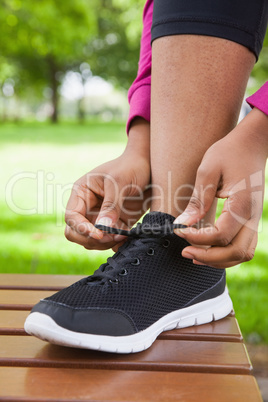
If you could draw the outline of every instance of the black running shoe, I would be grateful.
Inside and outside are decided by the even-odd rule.
[[[232,303],[226,287],[225,270],[206,266],[197,266],[181,256],[181,250],[189,244],[173,233],[173,217],[165,213],[153,212],[145,216],[143,222],[130,231],[130,238],[113,257],[109,258],[93,275],[83,279],[49,297],[42,300],[33,308],[25,323],[26,332],[53,343],[73,347],[120,353],[138,352],[147,349],[161,332],[168,330],[206,323],[223,318],[232,311]]]

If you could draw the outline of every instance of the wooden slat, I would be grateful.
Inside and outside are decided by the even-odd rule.
[[[29,314],[29,311],[21,311],[0,310],[0,335],[26,335],[26,332],[24,330],[24,323],[26,319]]]
[[[51,295],[55,293],[54,291],[50,291],[46,290],[47,291],[33,290],[12,290],[2,289],[0,292],[0,310],[31,310],[33,306],[37,303],[42,299]]]
[[[0,289],[20,289],[51,290],[59,290],[65,287],[69,286],[80,279],[84,276],[72,275],[53,275],[31,274],[0,274]]]
[[[69,348],[52,345],[33,337],[13,336],[3,336],[0,337],[1,350],[0,348],[0,366],[27,366],[58,367],[78,367],[107,369],[174,371],[207,372],[242,374],[246,374],[250,373],[252,368],[244,344],[240,343],[220,342],[206,342],[156,340],[152,346],[147,350],[143,352],[123,355],[86,350]]]
[[[189,340],[198,341],[202,340],[211,341],[223,341],[242,342],[242,337],[236,319],[233,317],[226,317],[224,319],[214,322],[193,327],[183,328],[165,332],[160,335],[158,339],[175,340]],[[0,334],[3,335],[25,334],[23,327],[25,320],[29,313],[28,311],[4,310],[0,310]]]
[[[238,342],[242,342],[243,338],[239,327],[236,319],[232,316],[229,316],[217,321],[206,324],[184,328],[163,332],[159,337],[159,339],[180,340],[190,340],[199,341],[203,340],[207,341]]]
[[[0,368],[0,400],[11,401],[71,401],[75,400],[90,401],[131,401],[136,402],[155,401],[172,402],[176,401],[199,402],[261,402],[262,400],[255,380],[252,376],[244,375],[186,373],[173,373],[159,372],[107,370],[73,369],[41,368],[7,368]]]

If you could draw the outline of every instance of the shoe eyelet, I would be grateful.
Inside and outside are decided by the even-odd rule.
[[[170,240],[166,239],[165,240],[163,244],[162,243],[163,247],[167,248],[168,246],[169,248],[170,242]]]
[[[118,274],[121,276],[126,276],[128,273],[129,272],[125,269],[124,269]]]
[[[118,284],[119,280],[116,278],[114,279],[109,279],[109,282],[113,284]]]
[[[151,256],[155,254],[155,250],[152,248],[151,248],[147,251],[147,255]]]
[[[136,265],[134,266],[139,265],[140,265],[140,261],[137,257],[135,260],[136,261],[131,262],[131,265]]]

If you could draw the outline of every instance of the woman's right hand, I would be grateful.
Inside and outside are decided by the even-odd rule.
[[[150,184],[150,159],[149,155],[150,133],[149,123],[140,118],[134,120],[130,129],[128,143],[124,152],[120,157],[99,166],[83,176],[75,182],[67,205],[65,217],[66,224],[65,235],[68,240],[75,242],[83,246],[87,249],[99,249],[99,250],[111,248],[121,243],[124,238],[122,236],[106,234],[95,228],[94,224],[96,223],[128,230],[146,211],[149,207],[148,202],[149,202],[150,190],[145,188]]]

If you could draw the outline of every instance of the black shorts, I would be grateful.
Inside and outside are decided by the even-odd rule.
[[[255,54],[257,59],[261,50],[267,26],[268,14],[268,0],[154,0],[154,5],[152,31],[152,41],[157,38],[170,35],[187,34],[194,34],[212,36],[227,39],[238,43],[247,47]]]

